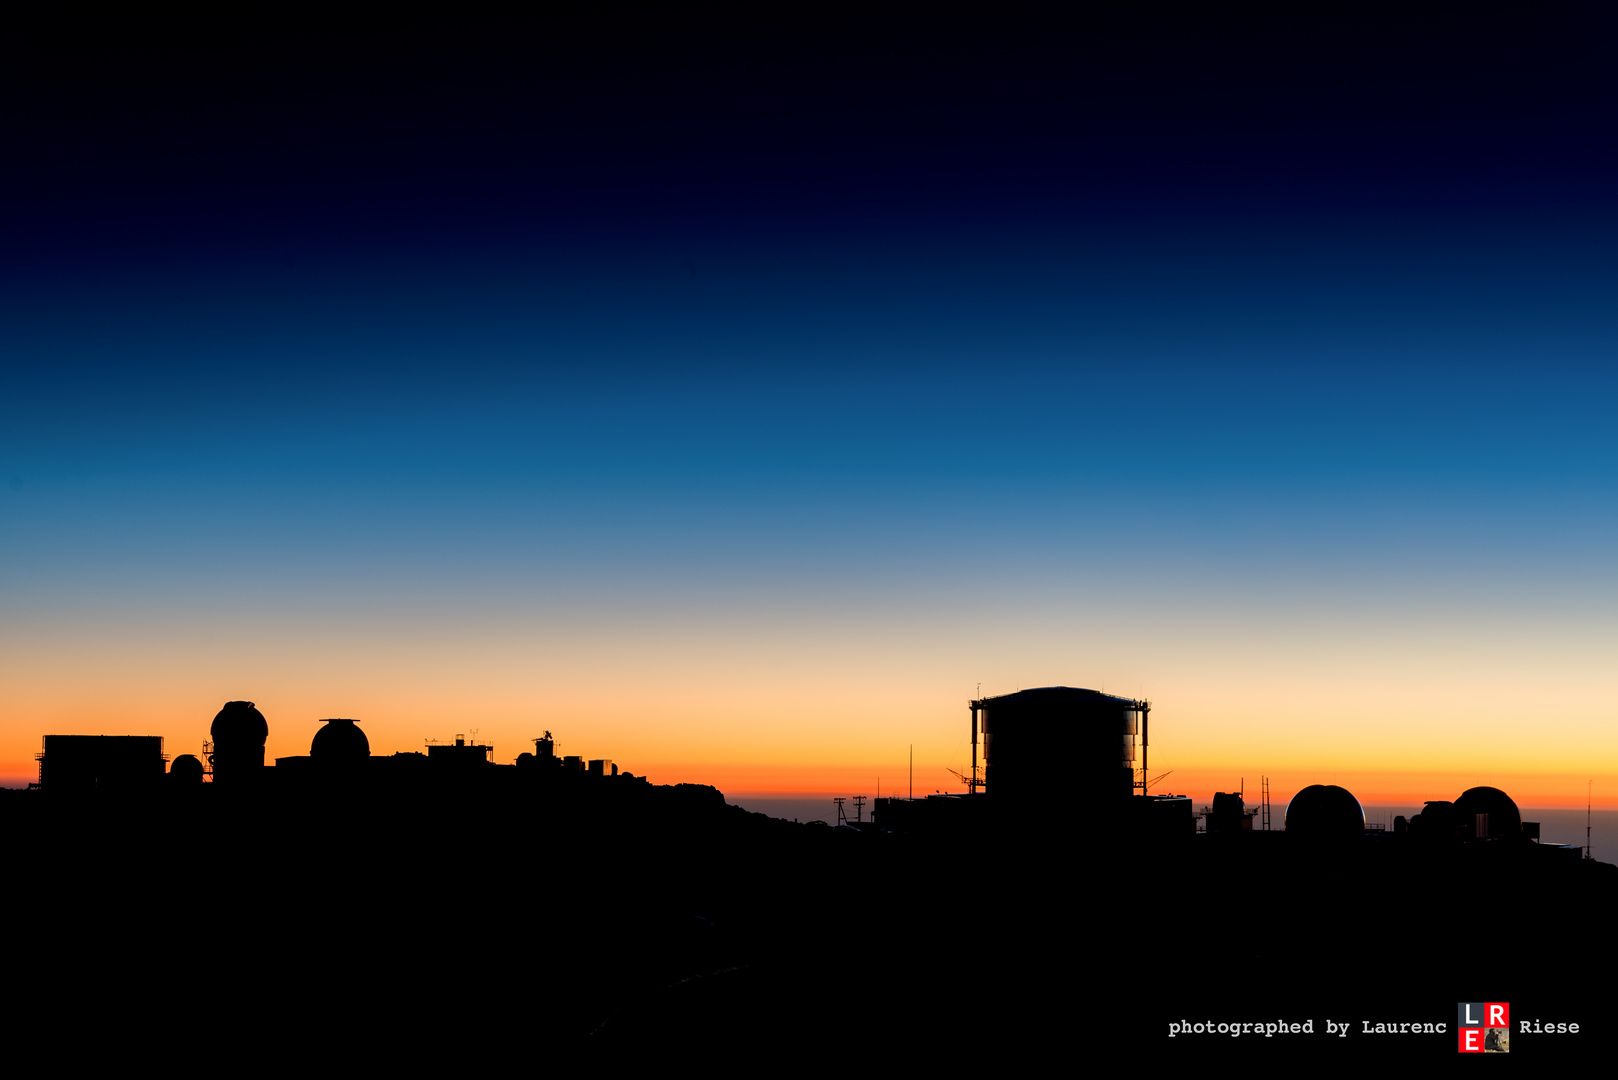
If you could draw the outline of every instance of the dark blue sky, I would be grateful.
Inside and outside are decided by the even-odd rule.
[[[1076,597],[1146,597],[1167,623],[1235,604],[1352,627],[1351,636],[1499,595],[1526,633],[1553,609],[1589,628],[1611,587],[1615,310],[1614,20],[1596,5],[1478,4],[1372,20],[1354,8],[1206,13],[1124,4],[1072,22],[837,20],[811,7],[770,21],[646,12],[547,22],[155,24],[147,20],[27,26],[7,45],[0,363],[0,586],[14,638],[54,619],[29,668],[99,660],[103,631],[251,608],[297,624],[336,610],[409,628],[426,653],[444,616],[563,636],[587,611],[616,610],[630,623],[751,621],[760,634],[798,635],[836,609],[922,637],[955,598],[995,604],[1002,634],[959,641],[959,681],[1087,681],[1036,657]],[[1148,634],[1104,655],[1119,678],[1184,667]],[[176,637],[163,670],[178,671],[191,645]]]

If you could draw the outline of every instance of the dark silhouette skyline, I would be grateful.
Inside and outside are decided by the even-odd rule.
[[[1005,1073],[1097,1067],[1097,1045],[1234,1061],[1281,1052],[1273,1040],[1165,1040],[1170,1018],[1453,1017],[1454,1001],[1511,1000],[1515,1011],[1609,1035],[1613,872],[1528,837],[1508,769],[1608,768],[1610,612],[1618,149],[1612,7],[1484,2],[1400,7],[1092,4],[1065,15],[600,9],[570,14],[23,11],[0,41],[0,357],[0,594],[4,599],[7,762],[25,772],[43,734],[40,791],[0,791],[0,824],[17,868],[14,1025],[56,1071],[98,1054],[121,1067],[192,1050],[211,1068],[335,1063],[549,1067],[563,1047],[765,1071],[824,1052],[849,1069],[873,1043]],[[981,692],[1071,673],[1154,700],[1152,721],[1223,717],[1202,762],[1257,753],[1347,769],[1420,771],[1435,759],[1489,762],[1381,835],[1355,834],[1348,800],[1317,790],[1320,832],[1253,828],[1250,788],[1216,794],[1202,834],[1186,801],[1122,791],[1118,719],[1078,733]],[[648,745],[788,762],[898,753],[933,716],[963,768],[962,700],[1010,712],[986,792],[865,807],[856,830],[801,827],[728,808],[718,788],[626,776]],[[479,737],[396,753],[425,717],[533,717],[615,735],[496,765]],[[1438,1054],[1347,1038],[1315,1058]],[[221,712],[208,756],[194,744],[216,701],[250,691]],[[1545,738],[1546,686],[1558,693],[1556,739]],[[1514,1054],[1580,1046],[1527,1036]],[[482,1044],[453,1025],[521,1034]]]
[[[1509,912],[1516,925],[1551,926],[1563,911],[1598,914],[1618,897],[1618,867],[1539,843],[1506,792],[1477,786],[1385,831],[1369,827],[1352,792],[1319,785],[1286,800],[1284,827],[1262,830],[1237,793],[1219,794],[1200,832],[1187,798],[1148,794],[1132,781],[1147,703],[1065,686],[971,701],[971,737],[981,742],[983,783],[965,794],[877,800],[869,822],[837,829],[750,815],[706,785],[655,785],[602,759],[562,754],[549,730],[511,766],[492,762],[492,747],[461,737],[420,751],[374,754],[355,719],[321,720],[307,754],[261,761],[270,720],[249,701],[227,702],[214,722],[211,781],[194,755],[180,755],[164,775],[160,737],[46,736],[39,789],[0,796],[0,829],[15,842],[30,883],[21,894],[33,973],[59,1005],[111,993],[118,1022],[158,1023],[220,988],[287,1023],[294,1017],[274,990],[316,979],[364,1002],[340,1045],[414,1057],[409,1017],[423,1005],[446,1010],[470,992],[504,1024],[542,1015],[554,1049],[655,1056],[673,1046],[736,1061],[808,1038],[840,1053],[948,1036],[954,1007],[918,990],[970,960],[960,991],[987,1037],[1011,1039],[1017,1053],[1047,1053],[1067,1039],[1075,991],[1059,974],[1102,971],[1119,1000],[1098,1013],[1157,1053],[1209,1054],[1163,1039],[1179,1012],[1361,1014],[1372,1000],[1389,1015],[1427,1017],[1456,985],[1472,985],[1596,1032],[1605,991],[1582,974],[1613,960],[1607,936],[1575,953],[1529,934],[1510,950],[1477,950],[1474,936],[1450,932],[1448,905]],[[197,966],[153,966],[126,936],[89,916],[115,882],[121,918],[185,941],[187,922],[214,908]],[[847,977],[874,956],[897,957],[906,976],[871,993],[865,1013],[838,1008]],[[1216,975],[1248,963],[1270,974],[1233,998],[1211,992]],[[873,882],[851,906],[824,910],[825,883]],[[468,909],[482,926],[534,926],[498,946],[484,930],[458,930]],[[1190,980],[1160,982],[1151,959],[1168,948]],[[965,868],[968,884],[941,890],[930,883],[939,864]],[[962,902],[972,911],[963,953],[936,948],[959,927]],[[1259,918],[1248,903],[1255,881],[1282,901]],[[1454,1051],[1448,1040],[1427,1039],[1408,1048],[1419,1060]],[[1386,1047],[1362,1039],[1331,1053],[1385,1058]],[[307,1053],[320,1036],[284,1036],[278,1053]],[[1523,1035],[1512,1051],[1567,1052]],[[1298,1050],[1290,1044],[1243,1048],[1260,1055]],[[428,1059],[451,1061],[459,1051],[426,1047]],[[1097,893],[1115,896],[1110,914],[1094,904]],[[1131,934],[1107,930],[1120,912]]]

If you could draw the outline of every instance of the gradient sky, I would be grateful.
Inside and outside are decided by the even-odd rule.
[[[713,781],[730,793],[840,792],[899,786],[913,744],[918,790],[938,789],[966,762],[967,699],[1046,684],[1085,686],[1153,700],[1153,772],[1197,796],[1270,775],[1278,801],[1307,782],[1344,782],[1368,801],[1446,797],[1491,782],[1530,802],[1618,805],[1618,500],[1618,247],[1614,21],[1595,7],[1475,6],[1375,23],[1344,13],[1098,16],[1074,25],[763,23],[662,15],[511,24],[214,28],[204,49],[150,26],[49,27],[8,47],[0,347],[0,783],[26,783],[44,732],[162,733],[170,753],[195,752],[224,700],[256,700],[271,722],[269,756],[304,753],[321,716],[355,716],[383,753],[474,730],[507,762],[548,728],[567,752],[609,757],[660,782]]]

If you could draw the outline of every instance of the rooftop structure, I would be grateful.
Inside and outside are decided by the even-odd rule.
[[[42,751],[37,757],[39,764],[39,788],[53,792],[109,790],[133,790],[160,785],[165,775],[165,756],[161,736],[47,735],[42,739]]]

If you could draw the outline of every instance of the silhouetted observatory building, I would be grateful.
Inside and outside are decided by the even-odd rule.
[[[155,788],[165,780],[166,758],[160,736],[46,735],[42,741],[42,752],[36,756],[39,763],[39,787],[57,792],[110,790],[131,791]]]
[[[176,757],[167,772],[161,736],[46,735],[39,755],[40,780],[28,787],[44,792],[48,804],[85,806],[106,801],[97,797],[173,792],[177,805],[252,807],[285,797],[313,796],[327,810],[335,799],[379,797],[409,799],[427,792],[448,792],[455,798],[504,797],[513,793],[575,800],[592,813],[650,812],[681,820],[724,811],[723,793],[705,784],[652,785],[648,779],[622,770],[608,758],[558,757],[556,740],[548,731],[512,764],[496,764],[493,746],[458,733],[451,744],[429,740],[426,750],[373,755],[369,737],[352,717],[320,719],[307,754],[276,757],[272,767],[265,760],[269,722],[252,701],[229,701],[215,715],[203,760],[187,753]],[[181,794],[206,787],[207,795]]]
[[[1087,804],[1127,799],[1135,789],[1136,736],[1143,737],[1149,703],[1082,689],[1057,686],[1027,690],[971,702],[973,763],[976,767],[981,749],[983,789],[999,804],[1031,808],[1059,801],[1071,804],[1075,796]]]
[[[1311,840],[1345,842],[1361,839],[1365,835],[1366,821],[1362,806],[1354,795],[1346,789],[1336,785],[1311,785],[1298,792],[1287,804],[1283,827],[1289,834]]]
[[[209,760],[215,782],[236,785],[254,782],[262,773],[268,730],[267,720],[251,701],[234,701],[226,703],[216,716],[210,728],[211,746]]]
[[[972,766],[966,795],[933,795],[924,800],[877,799],[876,819],[880,827],[903,831],[981,825],[993,820],[995,827],[1042,831],[1078,826],[1088,830],[1121,826],[1164,834],[1190,835],[1196,830],[1188,798],[1147,795],[1137,775],[1137,739],[1144,770],[1149,703],[1079,688],[1052,686],[970,701]]]

